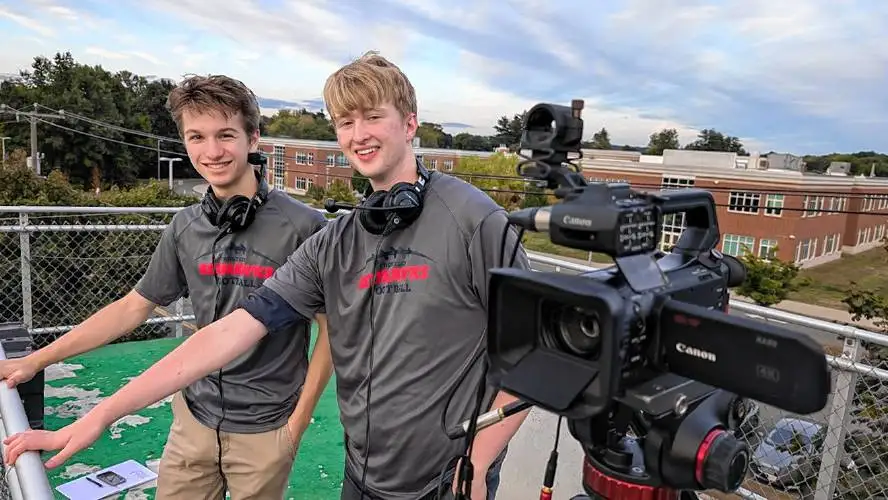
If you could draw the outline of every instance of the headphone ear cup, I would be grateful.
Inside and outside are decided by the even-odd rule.
[[[387,212],[376,210],[359,210],[359,220],[364,228],[369,232],[376,235],[382,234],[386,227],[388,221]],[[384,191],[377,191],[370,194],[362,205],[363,207],[374,208],[383,208],[388,199],[388,192]]]
[[[241,195],[234,195],[224,203],[218,212],[217,219],[217,226],[221,226],[226,223],[230,224],[232,230],[239,230],[248,226],[250,221],[246,220],[249,215],[251,202],[249,198]]]
[[[220,207],[211,187],[208,188],[201,200],[200,206],[203,213],[213,226],[217,226],[217,218],[219,213]]]
[[[398,217],[397,226],[399,228],[409,226],[418,218],[422,211],[423,202],[420,194],[412,184],[403,183],[395,186],[391,191],[385,202],[385,207],[393,210],[389,214],[393,217]]]

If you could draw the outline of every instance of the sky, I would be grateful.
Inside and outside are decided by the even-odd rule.
[[[28,69],[34,57],[69,50],[78,62],[179,80],[186,74],[224,73],[242,80],[262,98],[319,107],[324,80],[337,68],[369,50],[376,50],[400,66],[416,87],[420,120],[446,124],[448,133],[492,134],[495,121],[543,102],[569,105],[572,99],[584,99],[585,138],[606,126],[613,144],[647,145],[649,135],[665,127],[677,128],[682,145],[694,140],[698,130],[709,127],[740,138],[750,151],[808,154],[870,150],[888,152],[888,0],[246,0],[0,0],[0,74]]]

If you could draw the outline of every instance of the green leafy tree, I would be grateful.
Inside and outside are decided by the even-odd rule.
[[[369,188],[370,184],[369,179],[361,174],[356,170],[354,170],[352,175],[351,182],[354,190],[364,194]]]
[[[602,128],[597,132],[593,135],[592,140],[590,145],[593,149],[597,149],[610,150],[612,147],[608,132],[606,128]]]
[[[776,247],[768,259],[761,258],[750,251],[748,247],[744,247],[740,260],[746,266],[746,279],[737,289],[738,293],[753,300],[757,305],[768,306],[776,304],[786,299],[790,293],[798,289],[802,285],[798,278],[800,268],[793,263],[782,261],[776,257]]]
[[[339,179],[335,179],[326,191],[327,197],[340,202],[351,203],[355,203],[355,196],[353,191],[348,184]]]
[[[747,154],[741,141],[736,137],[726,135],[714,129],[702,129],[698,135],[698,139],[686,145],[684,149],[689,150],[710,151],[717,152],[733,152],[742,155]]]
[[[327,197],[327,192],[323,187],[316,184],[312,184],[306,191],[306,195],[313,201],[318,204],[322,204]]]
[[[649,142],[645,153],[649,155],[662,155],[664,150],[671,149],[675,150],[680,148],[680,145],[678,131],[674,128],[667,128],[654,133],[650,134]]]
[[[486,158],[476,157],[468,157],[461,160],[453,172],[458,176],[484,191],[500,205],[510,211],[520,207],[524,199],[524,194],[530,182],[516,176],[517,157],[498,153]]]

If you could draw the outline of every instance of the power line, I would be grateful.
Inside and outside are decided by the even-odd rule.
[[[34,107],[34,111],[28,112],[14,109],[4,104],[0,104],[0,114],[14,114],[17,122],[22,115],[30,119],[30,135],[31,161],[35,172],[38,176],[41,175],[41,163],[37,145],[37,129],[36,125],[39,118],[47,118],[51,119],[58,118],[58,116],[36,112],[38,106],[35,102]]]
[[[849,199],[864,198],[887,195],[888,191],[880,193],[874,192],[855,192],[812,190],[784,190],[766,188],[744,189],[736,187],[726,187],[714,186],[705,189],[711,192],[735,192],[739,191],[756,193],[779,194],[786,196],[837,196]],[[38,104],[33,106],[53,111],[63,117],[71,117],[98,126],[125,133],[129,133],[160,141],[170,142],[183,145],[183,141],[115,125],[61,110],[57,110]],[[157,148],[127,142],[74,129],[53,123],[40,120],[42,122],[71,132],[77,133],[101,140],[107,140],[120,144],[152,150],[158,153],[158,166],[160,161],[160,154],[174,155],[187,157],[187,153],[176,152],[161,149],[159,143]],[[509,176],[490,174],[479,174],[459,172],[448,172],[451,176],[512,181],[533,182],[532,180],[517,176]],[[290,169],[284,169],[286,171],[311,175],[323,175],[335,177],[351,177],[345,175],[316,172],[301,172]],[[633,183],[633,187],[656,189],[667,188],[671,187],[654,184]],[[275,155],[270,157],[287,160],[300,161],[299,156]],[[323,164],[318,160],[311,163],[312,167],[342,168]]]

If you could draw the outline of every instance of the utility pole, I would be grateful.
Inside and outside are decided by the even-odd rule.
[[[41,175],[40,156],[39,158],[37,135],[37,123],[38,119],[55,119],[64,118],[64,115],[60,113],[41,113],[37,112],[38,106],[35,102],[33,105],[34,111],[29,112],[14,110],[5,104],[0,104],[0,115],[7,114],[11,114],[15,115],[16,121],[20,121],[24,118],[30,118],[30,133],[31,161],[35,172],[38,176]]]
[[[2,162],[5,163],[7,158],[6,150],[6,146],[5,145],[7,140],[11,139],[11,137],[7,136],[2,136],[4,137],[0,137],[0,142],[2,142]]]

